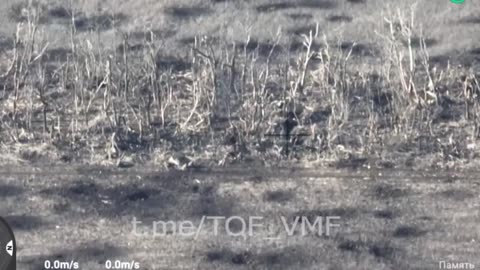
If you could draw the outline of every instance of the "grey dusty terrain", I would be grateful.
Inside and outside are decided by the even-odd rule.
[[[73,261],[82,269],[348,269],[452,269],[456,267],[480,267],[480,183],[478,178],[480,122],[480,2],[472,0],[457,5],[448,0],[167,0],[157,1],[135,0],[0,0],[0,213],[13,227],[18,243],[18,269],[67,269]]]

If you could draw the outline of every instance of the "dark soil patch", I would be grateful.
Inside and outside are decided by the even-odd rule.
[[[391,210],[376,210],[378,211],[374,211],[374,215],[376,218],[385,219],[393,219],[399,216],[400,215],[396,212]]]
[[[29,18],[33,18],[33,11],[35,11],[39,23],[45,23],[48,21],[48,17],[46,11],[47,8],[45,4],[41,3],[38,1],[31,1],[31,6],[27,0],[21,0],[23,1],[18,1],[11,6],[8,15],[9,19],[15,22],[26,22]]]
[[[157,66],[160,70],[170,70],[173,72],[180,72],[185,71],[191,69],[191,61],[188,61],[184,59],[173,56],[166,56],[158,55],[157,58],[156,62]]]
[[[22,188],[12,185],[0,184],[0,198],[8,197],[12,196],[16,196],[22,193],[23,193],[24,190]]]
[[[278,190],[276,191],[269,191],[264,194],[264,199],[265,201],[276,202],[286,202],[291,200],[295,197],[293,192],[292,191]]]
[[[475,48],[471,50],[470,49],[470,53],[477,56],[480,56],[480,47],[476,48]]]
[[[324,0],[300,0],[302,1],[298,1],[298,6],[304,8],[326,9],[332,9],[338,6],[338,1]]]
[[[348,15],[332,15],[327,17],[327,21],[337,23],[343,23],[352,22],[354,18]]]
[[[126,200],[134,202],[137,201],[142,201],[147,200],[150,196],[149,192],[146,190],[138,190],[128,194],[125,198]]]
[[[451,60],[452,60],[452,56],[449,54],[442,54],[440,55],[434,55],[430,57],[430,62],[434,65],[440,67],[446,67]]]
[[[14,40],[11,38],[0,35],[0,52],[7,50],[13,49],[14,45]]]
[[[426,47],[429,48],[430,48],[438,44],[438,40],[437,40],[433,38],[423,38],[423,40],[419,37],[413,37],[410,42],[413,48],[419,48],[422,46],[422,42],[424,42]],[[403,42],[404,46],[408,47],[408,41],[406,40],[401,41]]]
[[[124,52],[127,52],[127,54],[130,52],[140,52],[147,48],[144,43],[131,44],[127,43],[125,47],[125,45],[124,43],[117,45],[116,51],[121,55],[123,55]]]
[[[354,251],[360,251],[361,249],[364,245],[364,243],[360,241],[346,240],[344,241],[342,241],[338,246],[338,247],[340,250],[353,252]]]
[[[77,31],[92,31],[96,30],[101,31],[105,31],[113,28],[118,27],[128,19],[126,15],[122,13],[118,13],[114,14],[103,14],[88,16],[90,17],[84,16],[77,17],[75,21],[75,26]]]
[[[87,196],[94,196],[98,193],[98,188],[96,184],[92,182],[88,182],[80,181],[76,183],[73,186],[68,189],[68,193],[71,193],[72,195]]]
[[[218,261],[225,263],[227,263],[237,265],[243,265],[247,264],[249,259],[252,255],[248,252],[234,252],[230,250],[226,249],[222,249],[220,250],[214,250],[207,252],[206,256],[205,256],[207,260],[211,262]]]
[[[336,162],[335,162],[334,166],[339,169],[358,169],[366,166],[368,162],[367,158],[362,157],[348,156],[350,157],[340,159]]]
[[[377,258],[382,259],[391,259],[395,256],[396,256],[397,251],[398,250],[386,243],[375,243],[371,245],[369,249],[369,253]]]
[[[367,0],[347,0],[347,2],[354,4],[363,4],[367,2]]]
[[[309,13],[292,13],[288,15],[292,20],[311,20],[313,17],[313,15]]]
[[[248,44],[246,44],[242,42],[237,42],[237,48],[239,52],[243,52],[245,50],[249,53],[258,53],[259,56],[266,57],[270,55],[271,52],[273,57],[277,55],[283,51],[283,49],[280,45],[276,45],[272,43],[267,42],[263,42],[255,40],[251,40]]]
[[[279,3],[265,4],[257,6],[257,8],[256,8],[258,12],[273,12],[286,9],[291,9],[296,7],[297,6],[293,3],[289,2],[281,2]]]
[[[178,43],[183,44],[181,45],[191,46],[195,44],[195,41],[196,37],[194,36],[189,36],[187,37],[186,37],[178,39]]]
[[[156,40],[157,39],[164,39],[169,38],[175,35],[175,31],[170,29],[166,30],[157,29],[153,30],[141,31],[134,31],[128,34],[129,39],[136,41],[144,41],[151,42]]]
[[[313,262],[315,258],[309,254],[305,247],[301,246],[291,246],[275,250],[262,252],[263,253],[257,254],[252,259],[253,263],[258,266],[259,269],[297,269],[302,266],[308,265]]]
[[[294,41],[290,43],[289,47],[289,51],[293,53],[304,52],[308,49],[307,48],[303,42],[304,41],[298,40],[300,39],[295,39]],[[316,41],[314,41],[311,48],[312,51],[318,51],[325,46],[322,44]],[[315,62],[316,61],[312,60],[308,68],[312,68],[314,66]],[[312,30],[312,34],[314,34],[314,31],[316,30]],[[309,35],[309,31],[308,33],[304,33],[307,35]]]
[[[8,216],[4,216],[4,218],[14,231],[18,230],[21,231],[29,231],[38,229],[43,226],[47,224],[46,223],[42,218],[30,215],[10,215]]]
[[[327,107],[313,112],[311,113],[309,119],[311,122],[312,123],[318,123],[327,121],[333,112],[331,107]]]
[[[312,24],[313,25],[296,26],[289,29],[288,31],[290,34],[299,35],[297,36],[305,35],[309,35],[309,34],[311,31],[313,35],[314,34],[317,26]],[[320,28],[319,31],[321,30]]]
[[[231,260],[231,262],[236,265],[244,265],[248,263],[248,258],[249,260],[250,254],[248,252],[244,252],[246,253],[236,254]]]
[[[382,184],[378,184],[380,185],[376,185],[373,189],[373,196],[378,199],[394,199],[404,197],[409,195],[410,191],[406,189],[398,188],[393,186]]]
[[[193,19],[201,16],[210,14],[212,12],[209,8],[199,7],[169,7],[164,10],[165,14],[166,14],[175,18],[182,19]]]
[[[57,19],[70,20],[72,17],[72,11],[65,7],[61,6],[55,6],[48,9],[48,13],[49,17],[55,18]]]
[[[372,99],[375,111],[385,113],[389,113],[391,108],[392,102],[394,99],[393,94],[390,92],[379,91],[379,92],[373,94]]]
[[[345,41],[341,43],[338,47],[341,50],[345,53],[349,53],[351,51],[352,55],[357,56],[364,56],[362,57],[369,56],[373,56],[379,54],[372,44],[357,43]]]
[[[459,22],[459,23],[464,24],[480,24],[480,18],[477,14],[477,16],[471,15],[473,16],[468,16],[460,19]]]
[[[267,4],[260,5],[256,8],[258,12],[272,12],[289,9],[298,8],[304,8],[327,9],[331,9],[337,6],[337,2],[326,0],[302,0],[294,2],[283,2]]]
[[[397,269],[411,269],[418,262],[427,262],[433,254],[426,247],[434,247],[446,252],[447,240],[440,243],[437,237],[415,223],[394,227],[390,221],[394,222],[401,212],[402,219],[428,224],[428,218],[418,216],[418,212],[427,212],[442,221],[442,227],[455,233],[455,237],[471,237],[471,232],[458,227],[464,225],[448,218],[459,211],[467,215],[469,205],[462,201],[443,199],[431,195],[429,190],[415,192],[427,196],[414,196],[419,200],[418,204],[401,199],[407,187],[400,181],[393,183],[384,180],[393,177],[413,182],[419,177],[424,185],[438,185],[438,175],[433,177],[415,172],[413,176],[402,171],[383,171],[375,182],[362,180],[370,174],[366,171],[332,173],[319,170],[314,171],[267,169],[261,166],[253,168],[247,167],[227,169],[213,169],[207,172],[181,171],[162,172],[134,167],[129,172],[112,167],[110,175],[100,168],[93,166],[88,176],[71,175],[63,176],[58,175],[38,177],[28,183],[29,189],[25,196],[39,193],[42,197],[34,202],[25,199],[26,207],[15,209],[23,212],[38,210],[34,204],[44,203],[38,207],[41,217],[10,215],[8,219],[19,232],[19,240],[31,239],[30,232],[34,230],[33,246],[39,246],[51,232],[50,224],[56,224],[57,217],[61,215],[70,227],[63,225],[64,233],[74,232],[80,246],[64,249],[65,243],[53,243],[41,256],[19,258],[20,265],[39,265],[46,257],[67,260],[71,254],[79,254],[81,261],[105,263],[107,248],[120,251],[111,257],[124,256],[126,241],[117,239],[111,231],[123,231],[134,216],[141,222],[140,231],[150,231],[151,221],[168,220],[191,220],[196,227],[202,216],[248,217],[265,214],[268,220],[278,218],[279,213],[272,213],[272,202],[284,201],[285,191],[292,194],[286,195],[289,209],[284,213],[290,218],[286,221],[291,229],[293,225],[292,216],[308,218],[302,224],[299,219],[292,235],[284,235],[285,225],[271,221],[272,228],[255,230],[255,237],[236,241],[226,234],[222,227],[227,224],[221,222],[218,236],[210,237],[211,227],[206,227],[205,233],[196,242],[195,257],[171,255],[179,260],[168,264],[169,269],[179,263],[189,269],[199,268],[198,263],[202,264],[202,269],[233,268],[260,269],[313,269],[320,264],[343,269],[359,260],[372,270],[387,265]],[[170,230],[168,238],[154,239],[125,234],[128,242],[142,241],[145,246],[128,251],[131,255],[149,263],[145,267],[153,269],[159,259],[142,257],[156,247],[162,253],[170,250],[167,243],[159,246],[159,241],[179,241],[178,253],[187,254],[192,251],[192,240],[174,235]],[[339,228],[332,228],[332,237],[321,237],[311,234],[307,236],[300,234],[301,227],[321,222],[325,229],[326,216],[339,216],[340,220],[331,220],[332,224],[340,224]],[[256,175],[277,181],[298,181],[299,186],[306,181],[313,186],[308,189],[288,190],[280,184],[274,188],[268,183],[244,183]],[[377,201],[365,196],[365,191],[379,190],[380,197],[390,198],[400,190],[400,196],[393,200],[394,206],[386,207],[384,201]],[[476,247],[476,243],[468,242],[455,246],[455,253],[469,257],[469,250]],[[241,232],[242,227],[232,221],[229,225],[231,232]],[[90,242],[100,238],[113,244],[102,244],[97,248]],[[17,198],[7,198],[7,209],[12,209]],[[273,200],[251,200],[258,193]],[[334,187],[343,190],[341,194],[328,192]],[[476,183],[477,179],[473,177],[462,183]],[[192,186],[188,183],[197,183],[197,192],[192,192]],[[315,201],[306,201],[302,198],[319,198]],[[82,219],[82,223],[77,226],[76,219]],[[473,223],[467,223],[464,228],[469,228]],[[240,193],[238,187],[235,182],[242,185]],[[347,258],[338,264],[338,258]],[[64,168],[69,171],[75,172],[74,168]],[[290,195],[300,199],[289,199]],[[29,247],[22,245],[26,252]],[[99,173],[94,177],[91,172]]]
[[[235,204],[233,201],[223,197],[221,197],[215,194],[205,195],[200,197],[199,201],[195,202],[195,206],[192,211],[192,215],[197,216],[228,216],[234,212]]]
[[[397,238],[414,238],[424,236],[426,233],[426,231],[420,229],[414,226],[399,226],[398,229],[397,227],[393,233],[393,236]]]
[[[464,201],[474,197],[474,193],[473,192],[469,190],[459,189],[450,189],[439,193],[439,195],[445,198],[446,198],[458,201]]]
[[[61,48],[55,48],[47,49],[42,57],[42,61],[52,63],[67,62],[68,58],[72,56],[72,52],[71,49]]]

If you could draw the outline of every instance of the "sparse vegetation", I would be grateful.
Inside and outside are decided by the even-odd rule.
[[[2,143],[7,144],[51,144],[60,157],[71,156],[68,160],[100,162],[125,156],[150,155],[150,159],[158,157],[158,152],[182,152],[200,160],[215,160],[221,164],[235,159],[252,158],[272,160],[295,158],[302,160],[372,160],[374,154],[383,158],[397,154],[403,148],[432,161],[430,165],[445,166],[446,162],[476,158],[475,143],[478,133],[478,75],[471,69],[450,64],[442,68],[431,62],[428,45],[433,40],[424,36],[423,29],[416,24],[414,6],[409,10],[390,8],[383,16],[385,26],[379,25],[375,31],[378,41],[377,45],[336,40],[323,34],[318,23],[293,32],[298,34],[290,45],[284,43],[289,34],[279,29],[269,42],[258,42],[252,36],[253,29],[246,27],[244,40],[229,40],[207,35],[196,36],[188,42],[189,49],[182,55],[166,55],[162,47],[162,33],[147,27],[142,30],[142,35],[121,29],[119,24],[127,18],[119,13],[102,11],[97,15],[86,16],[74,6],[48,5],[37,0],[14,5],[12,14],[23,21],[18,25],[7,71],[2,77],[3,92]],[[70,29],[70,45],[52,49],[40,25],[46,15],[63,19]],[[292,134],[307,133],[311,136],[293,140],[294,155],[284,156],[284,141],[263,136],[270,132],[282,133],[282,120],[288,112],[293,112],[299,122]],[[116,50],[97,46],[102,41],[80,37],[83,31],[99,32],[112,28],[121,41]],[[164,10],[169,14],[200,13],[204,8],[171,6]],[[360,58],[373,56],[383,61],[367,69],[359,64]],[[328,16],[328,21],[347,23],[351,21],[349,15]],[[462,129],[447,129],[445,123],[462,121]],[[394,159],[395,166],[408,165],[408,157]],[[281,9],[292,9],[313,3],[301,2]],[[258,12],[271,11],[276,5],[266,7],[258,5]],[[326,2],[314,6],[320,8],[333,8]],[[416,142],[428,136],[428,146]],[[344,136],[356,133],[354,138]]]
[[[278,214],[306,216],[312,223],[318,215],[340,215],[350,231],[327,239],[317,236],[307,239],[279,237],[282,244],[274,247],[251,238],[252,247],[221,236],[213,241],[203,234],[197,247],[181,238],[163,239],[170,244],[177,240],[188,258],[176,254],[168,265],[214,269],[404,269],[438,266],[424,260],[447,259],[448,244],[465,259],[477,259],[468,249],[478,247],[478,233],[473,231],[478,215],[461,224],[455,222],[457,213],[463,218],[473,209],[478,196],[478,180],[461,175],[470,182],[456,185],[460,169],[475,168],[479,162],[480,111],[479,50],[472,35],[480,26],[476,16],[478,5],[467,9],[437,1],[334,0],[271,1],[200,0],[154,1],[147,8],[144,1],[122,1],[24,0],[8,6],[4,32],[0,32],[0,164],[50,163],[72,166],[89,163],[86,171],[74,171],[75,177],[88,175],[78,181],[68,176],[17,183],[9,178],[0,185],[0,197],[8,197],[7,218],[22,232],[39,228],[43,236],[54,234],[44,228],[53,220],[13,214],[13,203],[28,196],[28,207],[60,217],[67,214],[68,224],[55,229],[66,235],[66,228],[82,216],[84,224],[101,228],[92,233],[96,238],[106,230],[105,242],[113,242],[112,231],[128,233],[117,217],[193,218],[208,215],[256,215],[258,210],[271,218]],[[321,168],[358,169],[348,181],[338,174],[323,177],[292,171],[260,173],[257,168],[297,164]],[[384,170],[414,167],[430,177],[423,182],[408,173],[405,181],[379,179]],[[90,254],[89,233],[77,234],[88,248],[73,251],[81,256],[103,261],[109,256],[120,257],[126,254],[105,244],[111,252],[105,258]],[[213,167],[241,164],[239,171],[229,170],[226,179]],[[426,170],[444,168],[447,179],[438,180]],[[24,252],[22,264],[36,267],[41,256],[28,260]],[[151,165],[157,170],[178,169],[163,173],[139,172]],[[453,230],[464,245],[441,234]],[[148,239],[141,252],[151,251],[155,241]],[[134,177],[112,176],[126,172],[139,168]],[[137,254],[152,268],[156,259]],[[129,237],[122,245],[138,244],[139,238]],[[42,242],[35,238],[31,247],[38,248]],[[119,168],[97,167],[92,165],[114,165]],[[446,44],[448,39],[457,40],[458,44]],[[322,180],[313,184],[308,177]],[[97,175],[107,175],[100,182]]]

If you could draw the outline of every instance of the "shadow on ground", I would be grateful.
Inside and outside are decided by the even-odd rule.
[[[354,4],[363,4],[367,2],[367,0],[347,0],[347,2]]]
[[[0,35],[0,52],[8,50],[13,49],[14,44],[14,40],[12,38],[6,37],[2,35]]]
[[[72,56],[72,52],[71,49],[68,49],[60,47],[59,48],[55,48],[47,49],[43,55],[42,57],[42,61],[50,63],[54,63],[65,62],[69,59],[67,58]]]
[[[256,8],[258,12],[273,12],[283,10],[299,8],[322,9],[332,9],[337,6],[337,2],[328,0],[301,0],[297,1],[288,1],[273,3],[258,5]]]
[[[340,44],[339,44],[338,48],[341,50],[345,53],[350,53],[355,56],[373,56],[378,55],[378,50],[371,44],[361,43],[357,43],[346,41],[345,41]]]
[[[81,16],[75,20],[75,26],[77,31],[92,31],[96,30],[101,31],[105,31],[119,26],[129,18],[123,13],[117,13],[115,14],[104,14],[88,16]]]
[[[396,199],[410,195],[411,193],[408,189],[395,187],[391,185],[385,184],[378,184],[373,187],[372,192],[373,197],[380,200],[392,199]]]
[[[334,23],[348,23],[353,21],[353,17],[352,17],[348,15],[343,14],[341,15],[331,15],[327,17],[327,21]]]
[[[20,1],[10,6],[9,17],[12,21],[19,22],[24,22],[32,18],[30,11],[36,10],[38,18],[38,22],[42,24],[53,23],[59,23],[67,25],[71,24],[72,16],[72,11],[64,6],[58,5],[53,5],[49,6],[43,3],[36,1],[32,1],[32,6],[29,6],[28,1]],[[111,29],[118,26],[122,23],[127,20],[128,17],[122,13],[105,13],[88,16],[82,12],[73,11],[75,16],[75,26],[77,31],[90,31],[94,30],[103,31]]]
[[[193,19],[212,13],[212,10],[208,8],[202,7],[169,7],[164,10],[165,14],[177,19]]]
[[[312,19],[313,17],[313,15],[309,13],[295,12],[294,13],[288,14],[288,17],[295,21],[308,21]]]
[[[473,15],[471,16],[467,16],[460,19],[459,22],[461,24],[480,24],[480,17],[477,15]]]
[[[412,269],[413,261],[426,261],[432,255],[421,250],[426,246],[419,242],[433,243],[440,232],[458,227],[446,223],[452,212],[433,211],[433,209],[453,209],[452,205],[471,205],[466,201],[474,198],[474,193],[458,187],[454,189],[450,187],[451,183],[443,182],[438,176],[418,175],[419,180],[407,178],[402,174],[392,174],[376,181],[365,180],[369,172],[347,173],[343,176],[336,174],[334,178],[325,175],[317,170],[299,172],[294,169],[275,170],[256,165],[248,166],[248,174],[244,167],[217,170],[213,169],[159,172],[149,172],[99,167],[87,167],[79,169],[73,176],[37,177],[29,194],[35,191],[37,202],[44,202],[42,218],[26,215],[11,215],[6,218],[19,233],[27,234],[34,230],[40,233],[55,223],[47,217],[59,217],[70,222],[80,219],[96,233],[103,233],[93,229],[98,220],[104,220],[112,230],[124,231],[127,220],[133,216],[143,223],[139,230],[150,229],[151,222],[162,220],[191,220],[195,225],[204,216],[239,216],[245,219],[252,214],[260,214],[272,220],[280,215],[287,218],[290,229],[296,218],[303,217],[290,235],[278,228],[261,232],[246,244],[240,241],[234,241],[220,228],[221,234],[214,237],[206,233],[200,237],[194,250],[194,258],[172,256],[189,266],[193,263],[206,269],[307,269],[315,265],[324,269],[350,269],[353,261],[367,269]],[[73,253],[94,268],[109,256],[113,258],[127,254],[120,243],[102,244],[98,247],[86,235],[80,241],[81,245],[71,250],[54,250],[40,256],[20,258],[20,265],[40,267],[45,257],[67,261]],[[301,226],[314,226],[319,217],[325,217],[319,222],[325,229],[327,216],[338,216],[340,227],[330,235],[309,232],[308,236],[302,235]],[[134,254],[144,257],[144,252],[153,248],[166,249],[166,244],[146,238],[144,247]],[[179,252],[191,251],[190,240],[181,239],[170,232],[167,241],[180,241]],[[4,184],[0,191],[22,194],[23,190]],[[279,236],[280,246],[257,238]],[[469,241],[477,235],[472,232],[456,233]],[[424,192],[417,190],[419,184],[440,188]],[[243,227],[234,222],[229,224],[230,232],[238,232]],[[472,248],[477,242],[466,242],[461,244]],[[292,186],[291,179],[298,179]],[[429,213],[436,218],[424,216]],[[132,243],[140,239],[131,238]]]
[[[236,46],[239,52],[243,52],[245,50],[249,53],[256,53],[260,56],[264,57],[268,57],[271,53],[272,57],[274,57],[278,56],[283,50],[283,49],[280,45],[269,42],[264,42],[256,40],[252,40],[247,44],[243,42],[237,42]]]
[[[58,187],[50,188],[44,188],[40,193],[44,196],[50,197],[54,196],[59,197],[59,203],[54,206],[53,212],[64,215],[79,216],[84,212],[93,213],[102,217],[115,220],[118,216],[135,216],[140,219],[153,219],[170,218],[174,216],[185,219],[193,217],[200,217],[205,215],[214,216],[229,216],[236,207],[233,199],[219,195],[217,184],[211,183],[199,185],[190,178],[188,172],[173,171],[171,172],[151,175],[142,180],[135,181],[128,183],[119,181],[116,185],[103,185],[87,177],[76,180]],[[25,220],[28,224],[30,220]],[[31,221],[36,224],[35,220]]]
[[[7,215],[9,216],[4,216],[5,219],[9,224],[12,227],[13,231],[29,231],[36,230],[48,224],[44,219],[36,216],[30,215]]]
[[[151,42],[157,39],[165,39],[173,36],[176,32],[174,30],[166,29],[168,30],[160,29],[153,29],[155,30],[141,31],[135,31],[128,33],[128,37],[133,40],[140,41],[144,41]]]
[[[317,26],[315,24],[312,24],[308,25],[303,25],[291,27],[288,31],[289,34],[293,34],[299,36],[303,35],[307,35],[308,36],[311,31],[313,35],[315,33],[316,29]],[[321,32],[321,29],[319,25],[319,32]]]
[[[170,70],[174,72],[182,72],[191,69],[192,65],[191,61],[175,56],[158,54],[156,59],[156,63],[157,67],[161,70]]]
[[[0,185],[0,198],[3,198],[12,196],[16,196],[22,194],[24,190],[21,188],[13,185],[1,184]]]
[[[297,267],[306,267],[313,264],[318,258],[317,256],[313,255],[303,246],[291,246],[283,248],[270,251],[266,251],[258,253],[254,253],[247,251],[235,251],[226,248],[212,249],[204,254],[205,260],[210,265],[220,265],[234,267],[244,266],[248,265],[252,269],[297,269]]]
[[[387,241],[369,241],[346,239],[342,239],[338,241],[337,248],[346,254],[351,253],[357,254],[355,255],[360,257],[360,254],[365,253],[376,258],[377,260],[390,261],[395,260],[399,261],[404,253],[402,249],[392,246],[392,244]]]
[[[440,197],[462,202],[475,197],[475,195],[472,191],[464,189],[454,188],[453,188],[438,193],[436,194]]]
[[[428,232],[426,231],[421,229],[416,226],[403,225],[396,228],[393,233],[393,237],[400,238],[415,238],[423,236]]]

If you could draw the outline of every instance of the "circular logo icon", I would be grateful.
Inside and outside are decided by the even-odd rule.
[[[8,223],[4,219],[0,217],[0,270],[16,270],[16,244],[13,232]]]

